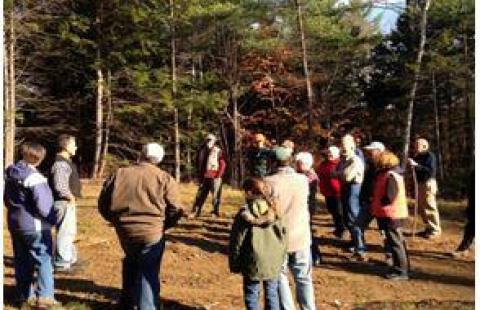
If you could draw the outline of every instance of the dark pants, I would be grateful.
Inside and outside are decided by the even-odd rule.
[[[262,281],[251,280],[244,276],[243,281],[244,299],[245,305],[247,310],[256,310],[260,309],[258,303],[260,292],[260,286],[263,282],[264,291],[265,309],[274,310],[280,309],[278,290],[278,279]]]
[[[370,225],[374,218],[374,217],[369,210],[369,207],[367,203],[363,202],[361,202],[362,207],[357,222],[359,227],[362,229],[363,233],[363,237],[365,238],[365,231]],[[384,230],[381,229],[378,221],[377,219],[377,224],[379,228],[382,233],[384,240],[384,247],[386,256],[391,256],[392,251],[390,247],[390,245],[387,241]]]
[[[122,288],[120,308],[126,310],[137,309],[141,310],[158,309],[160,308],[159,296],[160,292],[160,286],[159,277],[160,267],[165,245],[163,238],[154,243],[146,245],[142,244],[122,244],[126,256],[123,261],[122,280]]]
[[[400,220],[394,220],[386,218],[379,218],[378,220],[380,228],[385,232],[386,241],[385,246],[388,246],[392,254],[394,272],[404,275],[408,275],[409,269],[409,262],[407,250],[405,239],[404,241]]]
[[[310,224],[311,240],[312,240],[311,247],[312,260],[315,262],[317,259],[321,259],[321,253],[319,248],[320,242],[318,237],[317,239],[314,235],[313,220],[313,216],[315,212],[315,208],[313,207],[309,207],[310,220]]]
[[[464,251],[469,249],[473,243],[475,236],[475,224],[474,217],[472,221],[472,219],[468,219],[467,223],[464,230],[464,235],[462,240],[460,244],[457,249],[457,251]]]
[[[362,207],[360,204],[359,197],[361,185],[352,183],[342,186],[342,200],[343,214],[346,225],[351,235],[352,242],[356,253],[365,253],[365,246],[362,228],[358,224],[358,220],[359,216],[362,212]]]
[[[201,210],[207,197],[209,192],[211,192],[213,197],[213,213],[219,215],[219,209],[221,200],[222,178],[216,178],[214,179],[210,178],[204,178],[201,183],[198,190],[192,210],[193,213],[194,211],[198,217],[201,213]]]
[[[343,221],[342,210],[340,202],[338,197],[332,196],[328,196],[326,197],[325,198],[326,206],[328,211],[332,216],[335,229],[335,233],[336,235],[340,235],[344,232],[345,228],[345,225]]]

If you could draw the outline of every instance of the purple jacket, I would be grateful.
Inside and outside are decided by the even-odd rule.
[[[28,165],[24,161],[20,161],[15,164],[8,167],[5,174],[4,202],[7,209],[8,227],[10,231],[38,231],[51,229],[51,226],[55,224],[57,219],[53,207],[53,195],[46,178],[33,167]]]

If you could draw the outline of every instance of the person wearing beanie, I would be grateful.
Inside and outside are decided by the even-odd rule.
[[[314,289],[312,279],[312,268],[310,220],[308,205],[309,187],[307,177],[303,174],[299,174],[291,167],[293,150],[287,147],[279,146],[274,149],[277,170],[271,175],[264,179],[269,186],[272,192],[270,196],[278,202],[278,212],[283,218],[284,223],[287,230],[287,253],[282,268],[279,279],[279,285],[280,303],[282,309],[295,309],[294,303],[290,289],[288,276],[289,270],[292,272],[294,281],[295,281],[297,302],[301,309],[315,309],[315,302]]]
[[[332,215],[334,225],[334,229],[333,233],[335,237],[342,239],[346,228],[344,223],[342,214],[343,214],[340,202],[340,189],[341,187],[339,178],[335,173],[340,161],[340,149],[335,146],[330,146],[325,153],[325,158],[320,165],[318,169],[319,185],[322,195],[324,195],[328,212]]]
[[[312,244],[311,247],[312,259],[314,266],[319,266],[321,263],[321,254],[319,248],[319,240],[314,237],[313,224],[312,220],[317,208],[316,194],[317,194],[319,180],[317,175],[314,169],[312,168],[314,161],[312,154],[308,152],[299,152],[295,157],[296,164],[296,168],[297,172],[303,174],[307,177],[309,185],[309,191],[308,202],[310,217],[310,223]]]
[[[222,178],[226,168],[226,163],[223,151],[216,144],[216,137],[212,134],[208,134],[201,146],[197,154],[197,167],[199,187],[189,218],[198,217],[201,215],[201,211],[210,191],[212,192],[213,200],[212,198],[213,208],[211,214],[214,218],[220,216],[220,211],[219,213],[221,198]]]
[[[102,217],[113,225],[125,255],[123,261],[121,298],[119,303],[123,309],[160,309],[159,296],[160,288],[159,271],[165,246],[164,231],[175,225],[186,210],[180,201],[178,185],[174,178],[157,166],[162,160],[164,156],[164,148],[155,142],[144,145],[138,162],[127,167],[120,168],[109,178],[104,183],[98,201],[98,208]]]

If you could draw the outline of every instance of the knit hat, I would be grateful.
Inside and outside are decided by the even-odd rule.
[[[275,158],[280,161],[284,161],[289,159],[292,155],[292,150],[289,148],[281,146],[277,147],[276,146],[273,150],[275,155]]]
[[[152,162],[152,163],[157,164],[161,162],[164,156],[164,148],[160,145],[157,143],[149,143],[145,145],[144,145],[142,149],[142,152],[144,156]]]
[[[313,163],[313,157],[311,153],[307,152],[300,152],[295,156],[295,160],[298,161],[302,162],[305,166],[306,169],[310,169],[312,167]]]

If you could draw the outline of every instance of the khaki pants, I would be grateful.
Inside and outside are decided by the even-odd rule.
[[[435,179],[431,178],[424,183],[418,183],[418,203],[420,214],[423,220],[426,225],[426,229],[429,233],[434,234],[441,234],[440,218],[436,200],[436,196],[438,188],[437,183]]]

